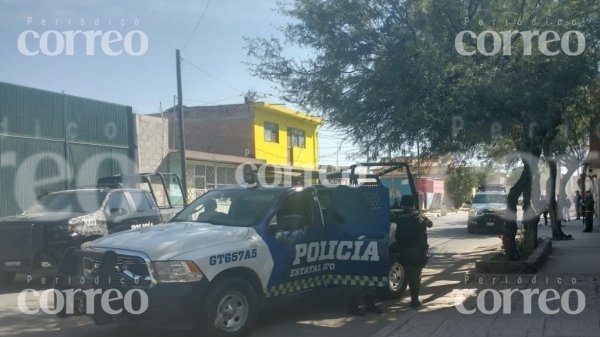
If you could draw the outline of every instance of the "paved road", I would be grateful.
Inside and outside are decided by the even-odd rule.
[[[379,316],[351,317],[346,314],[345,297],[343,293],[338,291],[330,291],[308,295],[293,301],[288,300],[269,307],[263,310],[253,336],[270,337],[289,335],[292,331],[294,337],[324,336],[335,337],[370,336],[384,327],[410,313],[405,300],[382,302],[381,306],[385,309],[385,314]],[[497,235],[473,235],[467,234],[465,223],[467,214],[463,212],[456,214],[452,213],[442,217],[432,218],[434,225],[429,234],[432,257],[424,274],[421,300],[426,303],[441,298],[464,279],[465,272],[472,268],[474,260],[483,254],[499,248],[500,240]],[[97,327],[86,317],[63,320],[42,313],[34,315],[24,315],[16,307],[18,292],[30,286],[22,279],[9,289],[0,289],[0,336],[28,337],[33,336],[55,336],[68,337],[83,336],[87,337],[104,336],[118,337],[123,336],[182,336],[186,335],[167,331],[143,329],[128,329],[110,326]],[[40,290],[45,287],[36,285]]]

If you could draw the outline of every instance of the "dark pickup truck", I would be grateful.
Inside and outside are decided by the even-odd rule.
[[[105,235],[123,231],[147,227],[167,221],[183,206],[183,199],[175,200],[182,195],[178,177],[174,175],[154,173],[107,177],[99,180],[98,187],[62,191],[51,193],[41,198],[31,207],[20,214],[0,219],[0,286],[11,283],[17,273],[26,273],[55,272],[67,248],[76,247],[85,242],[94,240]]]

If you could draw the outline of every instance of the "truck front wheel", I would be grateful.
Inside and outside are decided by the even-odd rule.
[[[198,327],[203,336],[206,332],[210,336],[228,336],[239,337],[248,335],[253,324],[257,317],[258,307],[258,298],[252,286],[243,280],[232,278],[224,278],[226,279],[216,280],[217,283],[207,293],[209,293],[203,313],[202,326]]]
[[[16,274],[14,272],[0,271],[0,286],[5,286],[9,285],[14,281]]]
[[[397,261],[393,261],[390,266],[389,274],[388,279],[388,286],[384,288],[380,288],[381,290],[379,295],[384,298],[389,299],[400,299],[404,294],[406,290],[407,286],[407,282],[404,268],[401,263]]]

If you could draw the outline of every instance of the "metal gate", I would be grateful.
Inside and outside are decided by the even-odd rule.
[[[0,216],[16,214],[33,203],[40,196],[54,191],[94,184],[99,177],[123,173],[133,173],[133,120],[131,107],[104,102],[36,89],[0,82]]]

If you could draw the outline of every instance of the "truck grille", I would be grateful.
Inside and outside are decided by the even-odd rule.
[[[40,224],[32,224],[17,223],[13,224],[2,224],[0,227],[0,261],[24,261],[32,259],[44,246],[44,226]]]
[[[148,266],[145,259],[140,256],[133,255],[117,254],[117,261],[114,267],[114,271],[110,274],[110,283],[119,286],[146,287],[150,285],[152,280]],[[104,254],[103,252],[83,252],[82,255],[83,270],[85,275],[94,277],[98,275]]]

